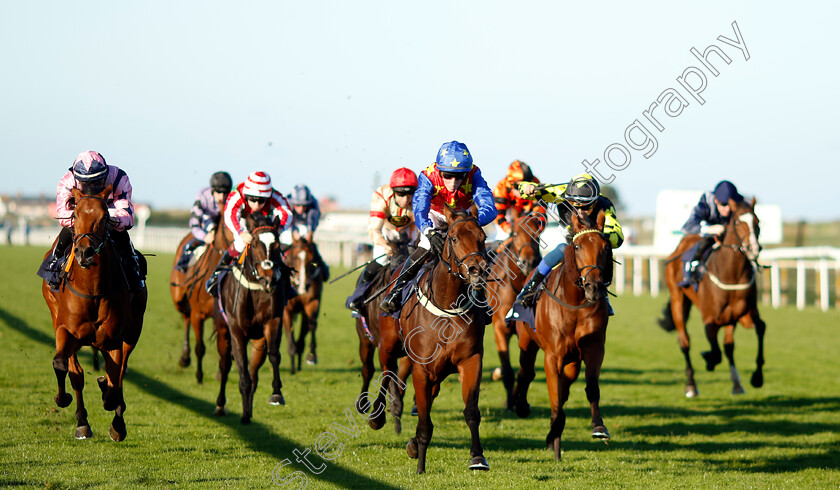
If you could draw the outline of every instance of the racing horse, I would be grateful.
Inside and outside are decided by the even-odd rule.
[[[65,391],[65,378],[69,372],[70,381],[76,396],[76,439],[86,439],[93,436],[83,398],[84,374],[76,354],[82,346],[90,345],[103,353],[106,375],[96,379],[102,394],[104,410],[116,412],[108,432],[114,441],[123,441],[127,433],[123,416],[126,408],[123,392],[123,383],[129,357],[140,337],[147,300],[147,291],[145,285],[132,292],[114,245],[109,236],[109,213],[106,199],[112,189],[110,185],[98,194],[85,194],[78,189],[71,189],[75,205],[73,213],[73,244],[66,268],[66,279],[56,292],[43,281],[42,292],[50,311],[55,333],[56,352],[52,362],[58,384],[58,392],[54,399],[58,407],[68,407],[74,397]]]
[[[517,416],[527,417],[531,411],[527,401],[528,388],[535,375],[534,364],[539,348],[545,352],[544,366],[551,410],[550,429],[546,439],[547,446],[554,450],[555,460],[561,460],[561,439],[566,419],[563,407],[569,397],[570,387],[580,374],[581,362],[585,363],[586,394],[591,408],[592,437],[606,440],[610,437],[601,416],[599,378],[604,355],[608,313],[607,292],[604,278],[613,262],[612,250],[608,240],[603,234],[604,212],[600,210],[594,222],[585,214],[571,214],[572,244],[566,247],[563,264],[546,278],[544,291],[537,301],[535,308],[535,327],[534,331],[520,321],[517,325],[520,349],[520,367],[513,396]]]
[[[494,327],[495,341],[501,365],[493,374],[493,378],[501,377],[505,388],[508,409],[512,409],[512,394],[514,382],[514,372],[510,363],[509,346],[510,338],[517,331],[514,322],[504,317],[513,305],[517,295],[525,284],[527,278],[540,262],[541,258],[539,242],[539,235],[544,226],[544,216],[536,213],[524,215],[516,220],[511,228],[511,236],[504,241],[496,254],[491,267],[487,284],[487,297],[494,300],[492,321]]]
[[[380,347],[380,358],[390,374],[397,371],[396,358],[404,352],[413,362],[412,374],[418,417],[416,435],[409,440],[406,449],[409,457],[418,459],[417,473],[425,473],[427,451],[433,432],[433,424],[430,415],[433,401],[440,389],[440,384],[449,374],[458,373],[462,389],[462,397],[465,404],[464,417],[471,434],[470,470],[490,470],[479,439],[480,412],[478,404],[482,367],[487,302],[483,299],[487,261],[485,242],[486,237],[477,220],[477,209],[473,206],[469,212],[455,212],[444,206],[444,214],[448,226],[440,257],[431,268],[420,273],[415,287],[408,290],[411,294],[399,313],[399,317],[385,316],[380,319],[380,330],[398,328],[402,342]],[[393,380],[383,375],[376,404],[384,404],[384,396]],[[381,411],[369,421],[374,430],[384,425],[385,412]],[[388,322],[395,322],[395,327],[388,326]]]
[[[203,382],[202,361],[206,350],[203,336],[205,320],[213,315],[213,297],[205,291],[204,284],[212,274],[224,251],[233,239],[229,229],[218,222],[212,246],[200,245],[193,253],[193,258],[185,273],[173,267],[180,259],[186,244],[193,239],[192,233],[188,233],[179,243],[170,277],[170,291],[175,307],[183,318],[185,335],[179,364],[184,368],[191,364],[190,352],[190,334],[191,328],[195,335],[196,379],[199,384]]]
[[[758,388],[763,385],[764,344],[765,324],[759,315],[757,307],[756,271],[758,255],[761,249],[758,238],[760,232],[758,219],[754,212],[755,202],[754,197],[751,203],[729,201],[731,217],[719,242],[708,256],[703,267],[706,271],[696,288],[692,286],[681,288],[677,286],[683,275],[682,262],[677,259],[699,240],[699,235],[688,235],[683,238],[674,253],[669,257],[665,272],[670,298],[659,321],[660,325],[667,331],[677,330],[679,344],[686,362],[686,397],[696,397],[698,393],[689,353],[690,343],[686,325],[691,305],[696,305],[701,315],[711,350],[701,353],[706,363],[706,370],[711,371],[723,360],[717,338],[720,328],[724,329],[724,352],[729,363],[733,394],[744,394],[734,359],[734,325],[739,322],[746,328],[755,328],[758,342],[756,369],[750,380],[752,386]]]
[[[361,314],[356,317],[356,329],[359,340],[359,354],[362,365],[361,371],[363,384],[360,395],[356,402],[356,410],[360,413],[367,413],[372,406],[365,401],[375,371],[374,356],[379,348],[380,358],[380,366],[383,372],[387,372],[389,360],[382,357],[382,352],[400,352],[401,338],[393,321],[382,322],[379,307],[385,295],[380,293],[367,302]],[[401,433],[401,421],[405,382],[411,371],[411,363],[409,357],[401,357],[396,364],[395,372],[400,382],[390,383],[390,407],[394,420],[395,433]],[[382,268],[369,286],[369,291],[384,291],[391,278],[395,277],[409,253],[407,244],[399,244],[397,254],[391,258],[389,266]],[[380,418],[374,424],[381,424],[385,421]]]
[[[258,382],[258,372],[265,360],[267,354],[272,367],[273,380],[272,385],[273,392],[269,400],[271,405],[285,405],[279,371],[280,358],[281,322],[283,310],[287,296],[280,244],[274,223],[263,214],[255,213],[246,217],[246,228],[253,238],[229,272],[219,279],[218,299],[214,303],[214,321],[218,351],[220,356],[219,369],[221,374],[220,389],[214,415],[221,416],[226,414],[225,388],[231,367],[231,353],[236,363],[239,374],[239,386],[243,406],[241,424],[249,424],[252,416],[253,398]],[[251,359],[249,364],[246,348],[248,340],[252,341]]]
[[[283,313],[283,323],[289,342],[288,349],[291,361],[291,375],[301,369],[302,355],[305,345],[306,334],[310,332],[310,351],[306,358],[306,364],[313,365],[317,363],[316,344],[316,331],[323,287],[322,276],[317,273],[318,264],[316,260],[317,254],[314,243],[309,242],[304,238],[298,238],[286,252],[285,257],[286,264],[294,271],[291,278],[292,285],[297,291],[297,296],[288,300]],[[300,314],[300,329],[297,342],[294,338],[294,318]]]

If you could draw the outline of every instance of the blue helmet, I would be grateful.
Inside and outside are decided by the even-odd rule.
[[[446,172],[464,173],[469,172],[473,166],[473,159],[466,145],[457,141],[451,141],[442,145],[438,152],[436,160],[436,170]]]
[[[70,170],[72,170],[77,181],[84,182],[96,181],[106,178],[108,171],[108,167],[103,156],[97,152],[93,151],[85,151],[77,156]]]
[[[306,206],[314,203],[314,199],[309,189],[306,185],[302,184],[297,184],[294,188],[292,193],[290,194],[289,199],[292,205]]]
[[[718,202],[725,204],[731,199],[736,202],[740,202],[743,201],[743,197],[737,190],[734,184],[726,180],[723,180],[717,184],[713,192],[714,195]]]

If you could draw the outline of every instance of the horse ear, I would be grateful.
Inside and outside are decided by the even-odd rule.
[[[472,215],[477,221],[478,217],[478,209],[477,204],[473,203],[468,210],[470,215]]]
[[[571,214],[570,212],[571,222],[571,228],[573,232],[576,232],[580,230],[580,221],[578,217],[576,212],[572,212]]]
[[[751,208],[754,208],[756,204],[756,199],[754,196],[751,201]]]
[[[605,217],[606,219],[604,210],[600,210],[597,217],[596,222],[596,228],[601,231],[604,231]]]
[[[72,188],[71,189],[71,194],[75,201],[78,202],[78,201],[83,194],[81,190],[75,187],[74,187]]]
[[[443,214],[447,221],[451,221],[452,215],[453,217],[453,212],[449,206],[444,204],[443,207]]]
[[[113,186],[109,185],[99,193],[98,192],[97,197],[104,199],[105,199],[111,194]]]

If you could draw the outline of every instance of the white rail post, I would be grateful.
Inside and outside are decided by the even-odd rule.
[[[638,296],[642,294],[643,290],[643,262],[641,256],[636,255],[633,260],[633,292],[634,296]]]
[[[780,291],[780,268],[778,263],[779,262],[775,261],[771,263],[770,275],[771,285],[771,303],[773,308],[779,308],[781,304]]]
[[[829,307],[829,285],[828,262],[824,259],[820,259],[819,265],[820,285],[820,304],[822,311],[828,311]]]
[[[659,259],[655,256],[650,256],[650,271],[649,275],[650,279],[650,285],[651,295],[656,298],[659,294]]]
[[[806,289],[806,285],[805,281],[806,277],[806,272],[804,260],[798,259],[796,262],[797,273],[796,278],[796,305],[798,310],[803,310],[805,306]]]
[[[620,256],[618,261],[615,265],[614,276],[615,274],[615,281],[616,294],[620,294],[624,293],[625,287],[625,265],[626,257]]]

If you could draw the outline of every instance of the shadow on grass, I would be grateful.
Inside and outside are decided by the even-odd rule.
[[[188,395],[135,369],[129,369],[125,379],[147,394],[189,410],[199,417],[206,418],[235,431],[239,437],[251,450],[265,454],[280,461],[287,459],[294,461],[293,449],[304,450],[298,443],[272,433],[271,428],[255,421],[248,425],[243,425],[232,417],[215,417],[211,415],[216,405]],[[325,471],[317,475],[310,472],[302,465],[290,467],[279,476],[284,477],[296,470],[302,470],[309,478],[313,478],[343,487],[352,486],[356,487],[394,489],[398,488],[330,462]],[[53,346],[55,342],[52,336],[30,326],[23,320],[0,308],[0,319],[13,329],[38,343]],[[143,483],[142,479],[137,483]]]

